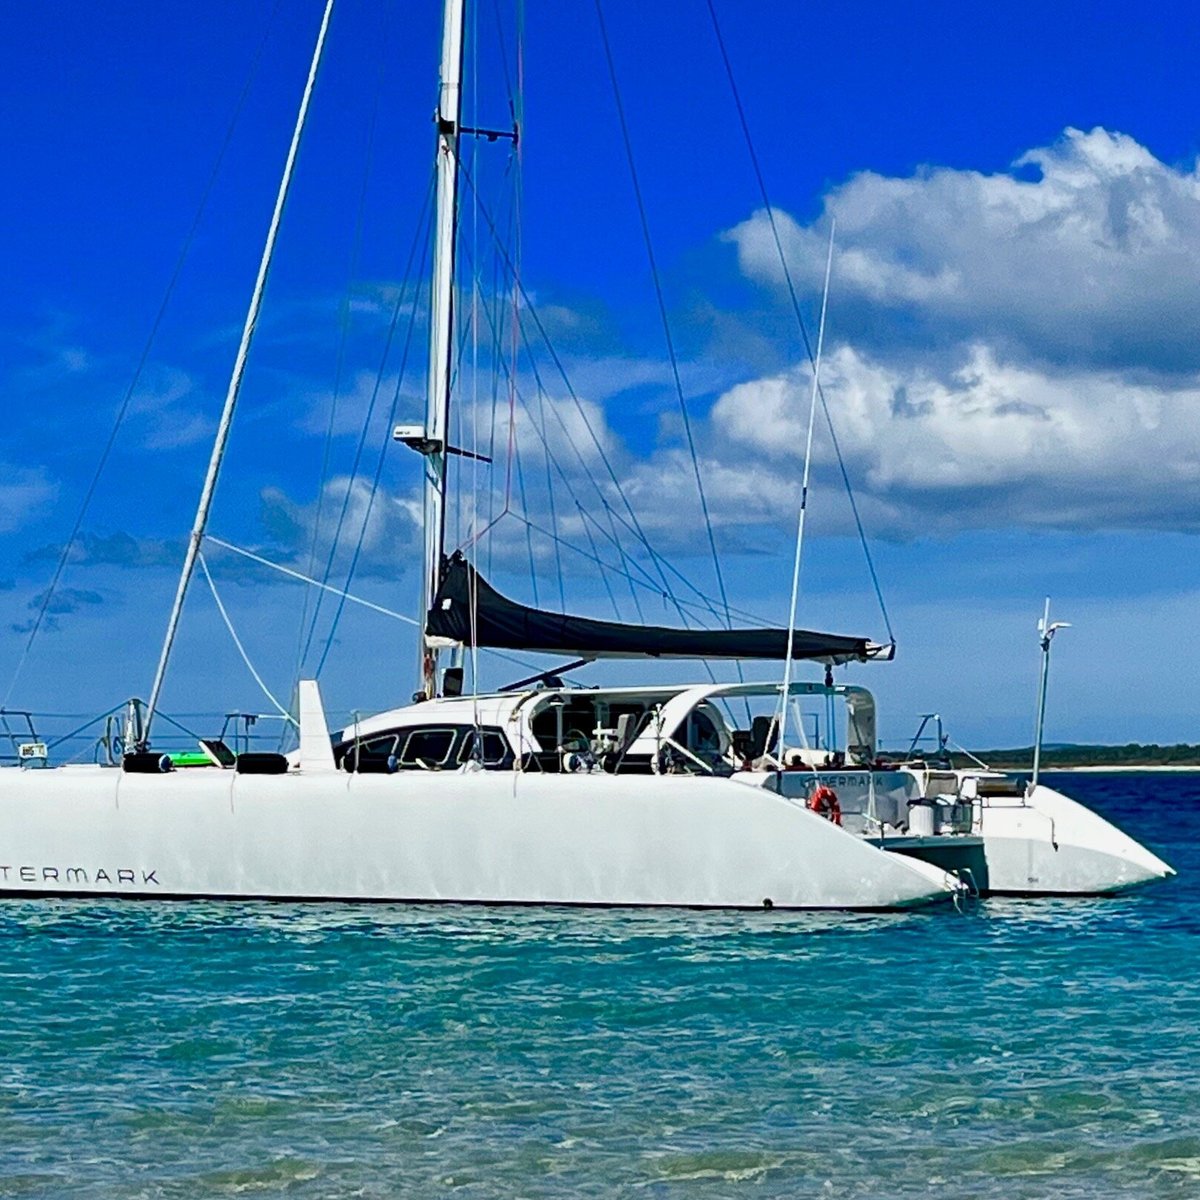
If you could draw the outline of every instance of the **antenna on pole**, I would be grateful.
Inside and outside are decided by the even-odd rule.
[[[1038,784],[1043,733],[1051,643],[1056,632],[1060,629],[1071,627],[1069,622],[1050,622],[1050,598],[1046,597],[1043,617],[1038,622],[1039,641],[1042,653],[1032,777],[1027,794],[1031,794]]]

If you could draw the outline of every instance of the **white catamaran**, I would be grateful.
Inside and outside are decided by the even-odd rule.
[[[1105,893],[1168,874],[1165,864],[1090,811],[1044,786],[1028,792],[997,773],[883,764],[876,755],[873,701],[865,689],[832,685],[829,667],[891,655],[866,639],[787,629],[686,630],[594,620],[522,607],[490,588],[461,553],[445,554],[446,471],[452,368],[464,0],[446,3],[437,120],[437,188],[426,422],[396,429],[396,438],[422,454],[425,469],[422,691],[412,704],[357,722],[331,738],[315,681],[299,685],[299,748],[290,755],[231,753],[221,742],[204,743],[211,765],[178,769],[149,740],[182,607],[200,549],[332,7],[328,1],[150,698],[130,740],[137,747],[117,764],[0,769],[0,894],[869,909],[906,908],[950,899],[964,889],[1025,893]],[[826,683],[708,684],[585,689],[566,686],[550,671],[510,691],[462,696],[462,668],[442,666],[444,653],[466,647],[562,654],[575,658],[809,660],[826,664]],[[847,703],[847,745],[839,755],[784,747],[779,716],[805,696],[838,697]]]

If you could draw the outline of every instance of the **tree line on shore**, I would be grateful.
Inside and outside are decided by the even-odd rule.
[[[1068,745],[1042,746],[1041,765],[1044,769],[1091,766],[1200,766],[1200,744],[1183,743],[1170,745],[1130,743],[1123,745]],[[992,767],[1011,770],[1028,770],[1032,768],[1033,747],[1015,749],[998,749],[978,752],[977,757]],[[956,769],[977,765],[968,755],[956,752],[950,756]]]

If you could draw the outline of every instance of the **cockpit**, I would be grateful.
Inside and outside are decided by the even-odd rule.
[[[840,768],[847,763],[870,764],[874,753],[874,706],[865,689],[846,687],[835,689],[846,702],[845,752],[821,749],[822,739],[806,736],[806,725],[818,715],[801,709],[800,699],[811,705],[831,701],[836,692],[816,685],[793,684],[785,751],[780,752],[781,718],[778,686],[733,684],[671,688],[584,689],[560,688],[427,702],[385,715],[369,729],[349,728],[334,742],[334,756],[340,767],[352,772],[390,772],[400,770],[514,770],[556,773],[600,770],[611,773],[697,773],[725,775],[744,770]]]

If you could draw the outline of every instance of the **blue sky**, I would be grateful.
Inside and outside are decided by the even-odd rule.
[[[1131,19],[1125,5],[1028,5],[969,12],[958,5],[755,6],[716,4],[807,320],[814,323],[830,214],[839,222],[824,381],[900,647],[896,663],[850,671],[880,694],[884,737],[900,741],[921,712],[940,708],[957,740],[981,747],[1029,740],[1036,680],[1035,621],[1046,592],[1073,626],[1057,644],[1048,727],[1054,740],[1196,740],[1197,482],[1200,478],[1200,177],[1195,173],[1200,86],[1192,60],[1200,16],[1183,5]],[[209,182],[212,189],[75,552],[9,701],[43,711],[88,713],[147,690],[319,14],[319,5],[212,3],[203,6],[42,4],[12,12],[0,58],[5,285],[0,304],[5,433],[0,449],[0,689],[7,689],[44,593]],[[333,560],[341,579],[367,507],[364,481],[348,483],[373,392],[359,472],[373,477],[394,395],[399,417],[419,418],[425,338],[416,302],[414,350],[396,386],[411,294],[386,359],[384,343],[427,191],[438,30],[436,7],[340,0],[211,530],[304,570],[319,509],[318,570],[344,497],[350,534]],[[730,600],[773,621],[784,617],[808,378],[704,3],[606,3],[604,9]],[[546,386],[539,412],[530,361],[518,375],[532,409],[517,414],[530,518],[587,547],[561,478],[550,515],[539,420],[579,496],[590,496],[575,449],[602,473],[579,414],[587,414],[650,540],[712,595],[715,587],[593,6],[526,3],[521,276],[580,400],[577,408],[538,351]],[[885,634],[826,438],[819,437],[800,622],[879,637]],[[347,608],[320,673],[331,711],[387,707],[412,691],[415,648],[409,627]],[[239,633],[271,688],[287,696],[303,636],[305,590],[212,550],[210,563]],[[414,458],[387,448],[352,590],[405,613],[415,606]],[[263,707],[201,580],[194,589],[166,698],[169,712]],[[530,580],[524,526],[507,519],[485,551],[497,582],[520,598],[559,602],[558,557],[541,541]],[[491,4],[478,11],[479,68],[468,72],[467,120],[505,123],[502,59],[514,70],[508,5],[502,56]],[[480,148],[469,164],[491,216],[507,222],[514,173],[504,147]],[[562,558],[567,607],[609,616],[608,590],[583,557]],[[468,336],[460,375],[463,421],[490,419],[491,374]],[[479,216],[465,215],[462,259],[480,268],[478,330],[495,292],[494,256]],[[458,509],[488,512],[489,480],[462,472]],[[670,622],[674,614],[647,593],[645,619]],[[485,678],[498,683],[521,671],[493,662]],[[323,623],[306,665],[321,658]]]

